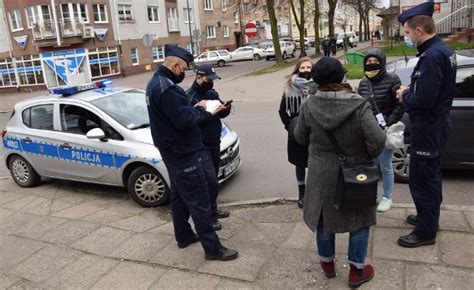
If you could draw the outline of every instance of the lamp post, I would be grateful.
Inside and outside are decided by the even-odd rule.
[[[187,4],[187,9],[188,23],[189,33],[191,48],[191,54],[195,55],[194,54],[194,47],[192,31],[191,22],[191,16],[189,4],[189,0],[186,0]]]

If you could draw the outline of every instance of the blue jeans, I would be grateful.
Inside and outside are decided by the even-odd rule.
[[[356,231],[350,233],[349,241],[348,254],[348,262],[358,268],[363,270],[365,263],[365,259],[367,255],[370,227],[364,227]],[[321,218],[316,233],[316,239],[319,257],[322,262],[330,262],[334,260],[335,254],[335,234],[326,234],[323,232],[322,223]]]
[[[382,174],[383,186],[384,194],[383,192],[383,197],[390,199],[392,198],[393,189],[394,181],[394,173],[392,164],[392,160],[394,151],[390,149],[385,148],[382,152],[377,158],[377,162],[380,170]]]
[[[305,183],[305,179],[306,171],[305,167],[299,166],[295,166],[296,177],[298,184],[303,184]]]

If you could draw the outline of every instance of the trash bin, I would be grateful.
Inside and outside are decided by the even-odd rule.
[[[347,53],[346,54],[347,60],[349,64],[363,64],[363,61],[365,56],[363,53],[357,52],[349,52]]]

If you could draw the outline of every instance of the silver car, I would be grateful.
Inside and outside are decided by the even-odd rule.
[[[99,84],[80,92],[61,90],[66,96],[53,94],[20,102],[16,104],[13,112],[2,135],[4,150],[4,159],[14,181],[21,187],[32,187],[39,184],[42,176],[63,179],[126,187],[132,199],[142,206],[151,207],[163,205],[169,202],[170,194],[168,173],[159,151],[153,144],[149,127],[149,120],[145,98],[145,93],[141,90],[130,88],[103,87]],[[219,181],[222,182],[236,172],[240,165],[239,139],[236,133],[223,123],[221,134],[221,165],[218,175]]]

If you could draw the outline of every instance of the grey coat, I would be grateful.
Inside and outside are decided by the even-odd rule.
[[[323,232],[328,233],[352,232],[361,228],[376,224],[376,207],[354,210],[337,210],[332,205],[336,187],[340,162],[335,149],[324,130],[333,131],[336,138],[346,156],[348,162],[356,162],[373,159],[383,150],[385,141],[385,134],[378,125],[374,117],[369,103],[359,95],[345,91],[333,92],[326,92],[318,91],[315,95],[310,97],[302,106],[297,125],[294,131],[296,140],[302,144],[309,144],[308,172],[304,205],[304,219],[307,225],[312,231],[316,230],[320,217],[323,216]]]

